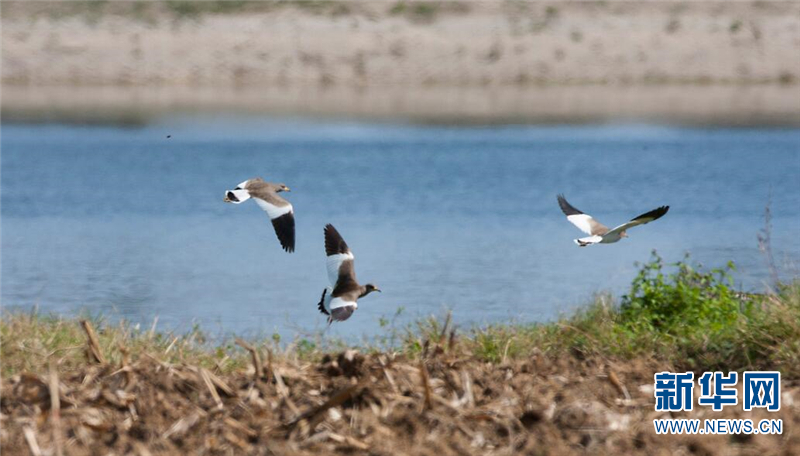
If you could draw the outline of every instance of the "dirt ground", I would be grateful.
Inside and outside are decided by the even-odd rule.
[[[800,418],[797,406],[798,385],[784,379],[781,411],[772,414],[765,411],[743,412],[741,406],[727,407],[721,413],[696,405],[693,412],[672,414],[654,411],[653,374],[670,367],[646,360],[619,362],[575,356],[555,360],[533,352],[527,359],[499,364],[481,362],[469,357],[454,357],[435,346],[420,361],[384,354],[362,354],[352,351],[326,356],[316,362],[272,358],[264,353],[246,370],[227,375],[189,365],[171,365],[159,360],[159,354],[145,355],[118,365],[97,363],[64,373],[52,365],[49,375],[20,374],[3,380],[0,441],[4,454],[81,455],[108,454],[164,455],[169,454],[369,454],[373,455],[608,454],[787,455],[800,453],[800,436],[796,431]],[[738,435],[656,436],[652,419],[670,417],[784,419],[783,435]]]

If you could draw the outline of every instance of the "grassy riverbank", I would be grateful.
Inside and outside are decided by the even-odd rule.
[[[685,370],[717,370],[778,369],[793,378],[800,378],[800,281],[778,285],[767,293],[745,293],[735,290],[729,275],[733,265],[711,270],[695,267],[688,258],[676,264],[665,265],[655,253],[650,262],[642,266],[628,294],[615,301],[611,296],[601,295],[574,315],[551,323],[518,325],[502,324],[462,331],[453,331],[448,318],[432,318],[420,321],[412,327],[389,330],[369,346],[347,347],[339,340],[323,340],[321,335],[282,343],[278,340],[252,341],[274,355],[314,362],[330,352],[353,347],[367,353],[383,352],[416,360],[436,346],[454,356],[469,356],[477,361],[496,363],[529,358],[533,352],[550,357],[597,357],[619,360],[647,357]],[[232,339],[215,346],[209,342],[200,327],[187,334],[163,334],[150,328],[121,323],[111,324],[98,317],[90,322],[97,328],[100,347],[113,364],[122,360],[121,345],[134,357],[146,353],[159,353],[163,361],[173,363],[186,362],[231,373],[249,364],[247,354],[236,348]],[[56,358],[64,370],[84,364],[85,334],[77,320],[34,314],[5,314],[0,328],[3,348],[3,376],[41,370],[45,359]]]
[[[740,293],[732,287],[729,277],[730,267],[708,271],[694,268],[688,260],[666,266],[656,255],[650,263],[643,265],[628,294],[615,303],[612,297],[603,295],[575,315],[552,323],[519,325],[501,324],[459,332],[450,329],[449,320],[434,317],[402,330],[392,330],[372,346],[353,347],[366,352],[387,351],[414,359],[422,356],[426,344],[437,344],[460,355],[469,355],[486,362],[499,362],[528,357],[533,351],[549,356],[598,356],[615,359],[628,359],[647,355],[685,369],[714,369],[724,366],[735,370],[777,368],[790,375],[800,376],[800,282],[779,285],[771,293],[759,294]],[[232,340],[213,348],[200,327],[187,334],[163,334],[152,329],[125,323],[109,324],[99,317],[91,322],[100,329],[98,339],[110,362],[120,362],[120,345],[127,347],[131,354],[162,352],[167,362],[187,362],[232,371],[247,364],[244,354],[236,351]],[[84,344],[85,334],[76,320],[33,314],[6,314],[1,327],[4,350],[3,372],[5,376],[37,369],[38,358],[59,357],[61,366],[70,367],[83,363],[83,355],[78,353]],[[274,339],[260,342],[261,347],[283,355],[313,361],[330,351],[345,348],[342,341],[322,341],[319,337],[298,339],[286,345]]]
[[[709,270],[693,267],[689,261],[667,266],[656,256],[639,271],[628,294],[616,301],[604,295],[578,314],[549,324],[504,325],[454,332],[446,319],[432,319],[386,336],[396,345],[347,348],[340,343],[301,339],[285,344],[275,340],[208,343],[200,330],[178,336],[129,325],[89,321],[89,331],[76,320],[30,314],[4,314],[0,330],[2,341],[2,445],[5,451],[23,452],[35,447],[75,454],[92,454],[97,448],[139,454],[170,454],[177,451],[248,454],[308,454],[333,451],[364,454],[477,454],[518,452],[533,454],[612,454],[686,451],[698,454],[744,454],[785,450],[800,442],[791,429],[800,418],[794,403],[800,371],[800,282],[794,281],[763,294],[742,294],[732,288],[727,269]],[[744,418],[783,418],[785,428],[783,436],[656,436],[651,419],[670,416],[653,411],[653,372],[682,370],[780,370],[783,375],[783,407],[779,413],[755,412]],[[743,418],[740,408],[728,408],[713,418]],[[700,406],[678,416],[708,417]],[[95,333],[96,343],[89,342],[88,332]]]

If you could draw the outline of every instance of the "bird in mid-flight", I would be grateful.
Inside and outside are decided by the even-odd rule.
[[[589,235],[589,237],[575,239],[574,242],[581,247],[593,244],[606,244],[618,242],[621,238],[628,237],[627,230],[633,227],[651,222],[665,215],[669,209],[669,206],[663,206],[638,216],[627,222],[612,229],[610,229],[598,222],[589,215],[582,212],[571,205],[567,202],[563,195],[557,195],[559,205],[569,221],[581,230]]]
[[[239,204],[251,198],[266,212],[270,219],[283,249],[288,252],[293,252],[295,248],[295,223],[292,205],[277,193],[290,190],[286,185],[279,183],[269,183],[258,177],[241,182],[235,189],[226,191],[224,201],[232,203]]]
[[[374,291],[382,291],[371,283],[362,286],[357,282],[354,267],[354,256],[340,234],[332,225],[328,224],[324,227],[325,247],[327,258],[327,269],[331,286],[324,290],[318,306],[319,311],[328,316],[328,323],[347,320],[358,307],[357,300]]]

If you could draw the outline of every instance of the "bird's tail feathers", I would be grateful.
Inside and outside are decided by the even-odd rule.
[[[249,192],[245,190],[240,189],[238,190],[230,190],[226,191],[225,198],[225,202],[230,202],[235,204],[239,204],[244,201],[250,198]]]
[[[325,288],[322,293],[321,298],[318,304],[318,309],[321,313],[326,315],[330,315],[329,308],[329,302],[326,302],[326,297],[328,301],[330,300],[329,293],[330,290],[327,288]]]
[[[601,242],[603,237],[599,236],[590,236],[585,238],[575,239],[574,241],[578,246],[583,247]]]

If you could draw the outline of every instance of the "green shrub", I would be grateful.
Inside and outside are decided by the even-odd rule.
[[[740,316],[750,314],[751,303],[744,301],[733,287],[731,273],[735,268],[733,263],[729,262],[725,268],[718,268],[705,271],[690,264],[688,254],[683,261],[667,265],[675,268],[675,272],[667,273],[662,258],[653,252],[651,261],[643,265],[632,283],[630,293],[622,297],[620,312],[620,323],[634,331],[656,331],[677,336],[684,336],[699,332],[712,333],[724,330],[734,324]]]

